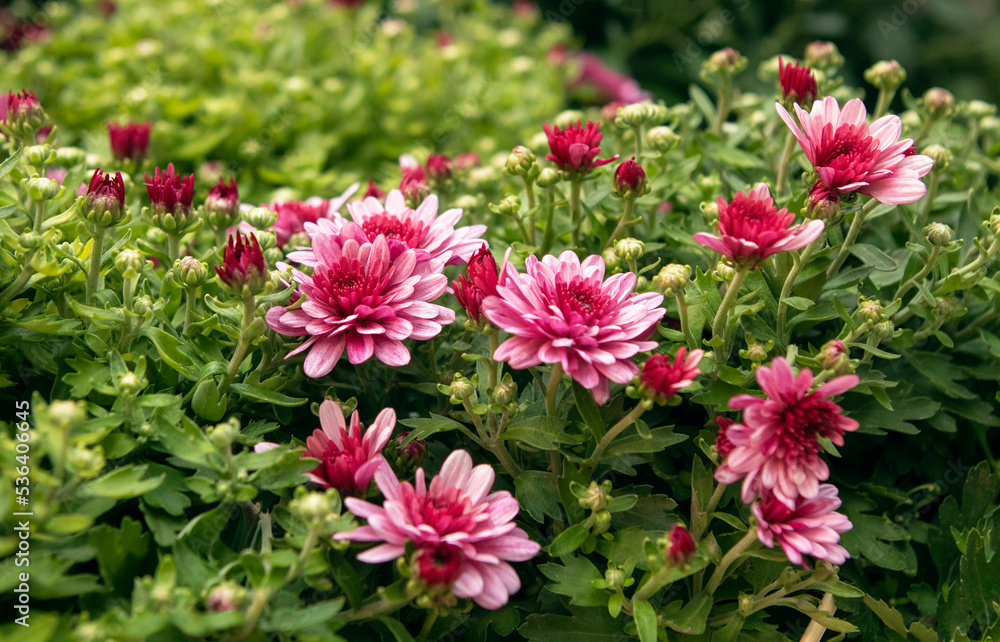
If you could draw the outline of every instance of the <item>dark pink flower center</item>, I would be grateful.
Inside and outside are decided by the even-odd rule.
[[[313,298],[327,303],[343,315],[362,314],[366,311],[358,306],[377,307],[381,302],[381,294],[385,285],[381,280],[372,279],[365,273],[364,266],[356,259],[342,256],[340,260],[326,269],[318,272],[313,278],[314,293]]]
[[[414,517],[414,522],[426,524],[435,530],[438,535],[442,536],[456,532],[471,532],[476,524],[474,519],[470,500],[463,492],[454,487],[448,487],[436,495],[427,495],[422,498],[414,494],[404,494],[404,501],[407,505],[407,512]]]
[[[369,239],[373,239],[382,234],[388,239],[395,239],[403,242],[412,248],[418,248],[425,235],[427,228],[422,224],[411,219],[402,219],[387,213],[381,213],[370,217],[363,223],[362,227]]]
[[[732,236],[756,243],[759,247],[765,247],[785,236],[788,225],[795,215],[789,215],[786,210],[778,211],[771,200],[752,197],[741,192],[737,194],[729,205],[720,205],[719,229],[722,234]]]
[[[815,164],[818,167],[830,167],[837,171],[830,187],[837,189],[863,179],[879,158],[879,141],[870,136],[866,125],[843,125],[834,132],[832,124],[828,124],[823,130],[820,143],[817,148]]]
[[[562,311],[567,314],[567,321],[588,322],[600,317],[608,306],[610,298],[603,293],[599,283],[587,280],[580,276],[576,276],[570,282],[560,281],[556,283],[556,294]]]
[[[362,446],[360,434],[342,434],[343,447],[340,447],[318,430],[315,438],[326,441],[321,452],[307,451],[306,456],[320,459],[322,463],[312,471],[314,475],[326,481],[330,487],[347,494],[356,494],[364,490],[357,487],[354,478],[356,471],[368,461]]]
[[[420,577],[430,585],[449,585],[456,581],[461,574],[462,570],[463,554],[460,547],[445,543],[439,543],[434,545],[421,549],[417,556],[417,564]]]
[[[813,392],[800,400],[788,400],[781,411],[781,429],[776,437],[779,446],[778,451],[784,454],[786,461],[809,459],[815,457],[821,447],[816,437],[834,437],[844,434],[840,424],[839,407],[831,401],[821,398]]]

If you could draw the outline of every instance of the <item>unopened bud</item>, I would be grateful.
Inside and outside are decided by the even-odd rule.
[[[975,119],[979,119],[995,115],[997,112],[997,106],[981,100],[972,100],[964,104],[964,110],[966,114]]]
[[[536,161],[536,156],[529,148],[520,145],[515,147],[508,157],[504,167],[504,174],[511,176],[517,175],[521,176],[528,175],[534,166]]]
[[[960,303],[956,297],[950,295],[943,297],[938,297],[936,300],[935,314],[940,317],[947,319],[952,317],[960,309]]]
[[[938,144],[931,144],[924,148],[921,153],[931,158],[933,162],[933,169],[938,172],[946,171],[953,159],[953,153],[947,148]]]
[[[804,62],[806,66],[823,71],[834,70],[840,67],[845,60],[834,43],[826,41],[814,41],[806,46],[804,54]]]
[[[678,523],[673,527],[668,536],[669,542],[666,553],[669,561],[676,565],[685,565],[690,562],[696,551],[696,545],[688,529]]]
[[[277,213],[267,207],[259,206],[251,209],[244,214],[244,220],[256,229],[263,230],[269,228],[274,225],[277,220]]]
[[[55,160],[55,153],[49,145],[35,145],[24,148],[23,157],[30,165],[39,166],[50,163]]]
[[[578,499],[581,507],[590,509],[594,511],[600,511],[606,508],[610,501],[610,483],[606,481],[600,485],[595,481],[591,481],[590,485],[585,490],[582,498]]]
[[[173,269],[174,275],[178,282],[187,287],[196,287],[204,283],[207,279],[209,275],[208,265],[190,256],[185,256],[175,262]]]
[[[602,257],[608,270],[613,272],[621,267],[622,263],[613,247],[607,247],[602,253]]]
[[[619,164],[615,172],[612,194],[620,198],[633,199],[640,197],[649,191],[645,171],[633,158]]]
[[[503,380],[494,390],[492,399],[494,404],[501,406],[505,406],[512,403],[516,402],[518,389],[516,383],[506,374]]]
[[[859,302],[856,314],[859,319],[864,322],[879,323],[885,316],[883,306],[878,300],[872,299],[866,299],[862,298]]]
[[[623,128],[636,128],[647,124],[663,122],[667,116],[667,111],[665,107],[648,102],[624,105],[617,110],[616,119],[616,125]]]
[[[489,209],[493,212],[505,216],[515,216],[519,213],[521,205],[520,199],[515,195],[509,195],[503,199],[499,205],[490,204]]]
[[[836,375],[844,374],[849,371],[850,367],[849,351],[840,340],[835,339],[827,342],[822,346],[816,358],[817,362],[826,370],[833,371]]]
[[[676,148],[680,142],[681,138],[669,127],[665,126],[658,126],[650,129],[647,134],[647,141],[651,147],[662,154],[666,154]]]
[[[615,241],[614,248],[615,252],[619,259],[626,261],[630,261],[637,260],[643,256],[644,252],[644,243],[638,239],[632,238],[626,238]]]
[[[153,310],[153,303],[151,299],[148,295],[141,295],[133,299],[133,312],[140,316],[146,316]]]
[[[883,321],[875,324],[872,329],[872,335],[880,341],[892,337],[894,330],[894,325],[892,321],[887,318]]]
[[[557,170],[553,168],[545,168],[540,173],[536,181],[539,186],[543,188],[553,187],[561,181],[562,177],[561,173]]]
[[[741,356],[745,354],[745,358],[746,358],[755,364],[760,364],[767,360],[768,356],[768,348],[764,345],[756,342],[748,345],[746,349],[740,351]]]
[[[132,372],[126,372],[117,379],[117,389],[125,398],[133,398],[139,394],[147,385],[147,380]]]
[[[475,389],[471,382],[459,373],[456,373],[453,381],[450,386],[450,394],[452,399],[452,403],[460,403],[465,400],[470,398],[473,394]]]
[[[131,279],[135,278],[141,274],[146,263],[146,259],[140,251],[135,249],[124,249],[118,253],[115,259],[115,266],[125,279]]]
[[[923,228],[923,232],[928,241],[935,246],[940,247],[950,244],[953,238],[953,231],[948,225],[938,222],[934,222]]]
[[[75,147],[61,147],[55,150],[55,161],[61,166],[66,166],[70,167],[84,163],[86,159],[86,152],[82,149]]]
[[[619,591],[624,587],[625,575],[620,569],[614,568],[610,568],[606,570],[604,579],[608,589]]]
[[[224,612],[235,611],[241,609],[246,597],[246,589],[242,586],[231,581],[227,581],[214,587],[209,593],[206,599],[206,610],[209,612]]]
[[[556,116],[553,121],[554,125],[562,129],[576,125],[579,122],[587,120],[585,115],[582,111],[576,110],[565,110]]]
[[[922,97],[922,103],[929,117],[933,119],[938,119],[950,117],[955,113],[955,99],[952,93],[942,88],[935,87],[927,90]]]
[[[24,184],[29,197],[36,201],[46,201],[57,197],[63,188],[55,181],[48,178],[40,177],[35,177],[27,180]]]
[[[690,278],[692,271],[689,265],[672,263],[663,267],[653,279],[653,283],[656,288],[661,291],[667,296],[676,296],[683,293],[690,282]]]
[[[58,400],[51,403],[48,409],[48,413],[49,419],[55,428],[62,431],[67,431],[81,424],[86,419],[86,411],[84,406],[81,402],[66,400]]]
[[[67,463],[70,470],[79,477],[83,479],[90,479],[95,477],[100,474],[106,463],[103,446],[97,445],[92,448],[80,447],[75,447],[70,450],[67,457]]]
[[[32,231],[28,231],[21,234],[18,238],[18,243],[20,247],[27,251],[38,249],[40,247],[44,244],[44,237],[40,234]]]
[[[222,449],[228,449],[239,435],[240,429],[239,423],[234,420],[230,420],[216,425],[209,429],[208,434],[209,441],[217,448]]]
[[[906,79],[907,75],[902,66],[896,60],[878,61],[864,72],[864,79],[870,84],[878,89],[889,92],[894,91],[899,88]]]
[[[415,439],[405,443],[410,433],[405,431],[396,436],[386,446],[386,458],[394,464],[397,470],[411,472],[424,463],[428,454],[427,446],[425,440]]]
[[[735,276],[735,268],[729,263],[725,261],[719,261],[716,266],[715,271],[716,278],[722,281],[731,281]]]
[[[289,510],[300,519],[307,524],[316,524],[324,522],[331,513],[331,506],[330,501],[324,493],[315,491],[311,491],[302,495],[298,495],[289,503]]]
[[[702,67],[702,76],[704,79],[706,75],[719,77],[736,75],[744,70],[748,64],[748,60],[737,51],[727,47],[712,54]]]

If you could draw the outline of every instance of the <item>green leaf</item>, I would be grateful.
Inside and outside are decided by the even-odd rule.
[[[836,597],[851,598],[862,598],[865,594],[863,591],[842,581],[837,581],[832,583],[824,582],[816,582],[810,588],[830,593]]]
[[[161,329],[147,325],[140,328],[138,332],[149,339],[153,344],[161,358],[168,365],[184,377],[191,380],[198,380],[197,370],[191,358],[181,350],[182,343],[176,338]]]
[[[558,486],[556,478],[551,472],[541,471],[525,470],[514,480],[515,490],[515,496],[521,506],[536,522],[543,523],[547,516],[556,519],[560,517],[562,513],[558,500]]]
[[[804,311],[812,308],[815,304],[812,300],[804,297],[790,296],[782,300],[789,306],[797,310]]]
[[[404,625],[399,621],[384,615],[380,615],[375,618],[386,627],[393,636],[397,642],[414,642],[414,638],[409,633]]]
[[[99,478],[83,483],[77,491],[78,495],[84,497],[100,497],[118,499],[125,499],[143,495],[159,487],[167,476],[163,474],[143,480],[149,465],[141,465],[137,466],[129,464]]]
[[[855,243],[850,249],[850,253],[859,258],[862,262],[876,270],[886,272],[895,270],[898,266],[897,261],[875,246],[862,243]]]
[[[989,461],[983,461],[970,469],[963,488],[961,504],[962,514],[962,525],[968,528],[974,527],[980,519],[988,516],[991,512],[990,507],[996,505],[997,499],[1000,494],[1000,480],[992,473]]]
[[[544,415],[537,415],[513,423],[503,434],[503,439],[520,441],[530,446],[543,450],[557,450],[560,444],[575,444],[581,441],[578,437],[566,433],[563,429],[568,422],[561,418]]]
[[[657,617],[656,612],[652,605],[646,601],[637,601],[633,603],[633,617],[636,625],[639,638],[641,642],[656,642],[657,638]]]
[[[960,570],[962,589],[973,615],[982,628],[988,628],[999,617],[992,605],[1000,602],[1000,557],[995,550],[989,550],[982,534],[976,529],[971,529],[966,542],[966,549],[960,563]]]
[[[852,557],[862,556],[876,565],[889,570],[898,571],[906,570],[908,566],[907,557],[898,547],[891,544],[893,542],[904,542],[910,537],[905,530],[884,516],[858,513],[852,513],[848,515],[853,525],[853,529],[842,535],[840,543],[850,552]],[[904,547],[910,546],[907,542]]]
[[[22,144],[14,153],[0,164],[0,178],[7,176],[14,168],[19,160],[23,152],[24,147]]]
[[[551,581],[545,584],[545,588],[555,594],[571,597],[569,604],[579,606],[603,606],[607,601],[607,591],[596,588],[591,583],[595,580],[603,579],[603,574],[588,560],[581,556],[574,556],[566,559],[566,565],[552,564],[552,563],[540,565],[537,569]]]
[[[845,633],[857,632],[858,628],[853,624],[845,620],[837,618],[823,611],[816,610],[807,612],[811,619],[826,628],[834,632]]]
[[[577,408],[585,422],[590,429],[596,440],[598,441],[606,434],[606,426],[599,407],[594,399],[593,394],[574,380],[572,385],[574,398]]]
[[[571,608],[572,615],[534,614],[526,618],[525,624],[518,628],[518,633],[529,641],[548,642],[623,642],[628,639],[623,630],[622,623],[610,617],[606,609],[597,609]]]
[[[467,433],[467,428],[461,423],[450,418],[432,413],[430,413],[430,418],[419,418],[403,419],[398,422],[412,429],[404,443],[409,443],[415,440],[424,440],[431,435],[441,432],[451,431],[457,429]]]
[[[711,596],[702,593],[686,604],[676,616],[665,618],[666,624],[679,633],[692,634],[701,634],[705,632],[709,613],[713,604]]]
[[[589,529],[580,524],[573,524],[556,536],[548,547],[549,553],[552,557],[560,557],[570,554],[582,545],[586,540],[589,535]]]
[[[641,435],[633,435],[615,440],[606,450],[603,457],[608,458],[622,455],[640,453],[656,453],[687,440],[687,435],[673,432],[673,427],[662,427],[651,430],[649,438]]]
[[[299,406],[307,402],[308,398],[295,398],[263,387],[259,385],[244,383],[235,383],[230,386],[231,390],[244,397],[254,401],[286,407],[294,407]]]
[[[887,627],[905,637],[907,632],[902,615],[896,610],[885,603],[884,601],[876,599],[866,594],[863,599],[865,603],[879,618]]]
[[[260,630],[266,632],[291,631],[298,631],[306,628],[323,624],[332,619],[341,611],[345,603],[345,598],[341,596],[332,600],[311,604],[302,608],[284,608],[273,610],[266,618],[261,621]]]
[[[140,523],[127,516],[123,518],[120,531],[103,523],[88,533],[88,541],[95,550],[101,574],[106,584],[117,592],[124,593],[131,589],[135,578],[138,573],[138,565],[144,559],[149,548],[150,540],[149,533],[145,533]]]

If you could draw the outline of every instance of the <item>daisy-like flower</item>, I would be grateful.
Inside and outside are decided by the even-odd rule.
[[[652,401],[662,404],[677,393],[689,386],[700,373],[698,366],[704,354],[703,350],[698,349],[688,352],[686,348],[680,347],[672,360],[668,354],[656,354],[649,357],[643,365],[638,376],[641,393]]]
[[[360,187],[360,183],[354,183],[338,197],[331,199],[312,197],[304,201],[275,202],[267,206],[278,215],[274,224],[269,230],[275,233],[278,247],[284,246],[296,233],[306,231],[307,225],[326,219],[335,221],[338,228],[344,220],[339,211]]]
[[[776,541],[780,545],[791,562],[809,568],[803,556],[808,555],[835,565],[842,565],[850,556],[846,549],[839,545],[840,534],[849,531],[853,526],[846,516],[835,511],[841,504],[837,488],[830,484],[821,484],[813,498],[799,498],[791,508],[775,497],[765,494],[752,507],[752,511],[758,522],[758,539],[769,548],[773,548]]]
[[[557,126],[543,125],[543,129],[547,137],[550,151],[545,157],[554,163],[562,170],[578,174],[582,174],[592,169],[611,163],[619,158],[618,154],[606,159],[596,159],[601,150],[600,144],[603,135],[600,131],[600,124],[589,120],[585,127],[578,121],[577,125],[572,125],[564,129]]]
[[[785,64],[783,60],[779,55],[779,80],[782,90],[784,100],[789,104],[799,102],[806,104],[813,102],[818,95],[818,88],[816,80],[810,68],[806,66],[800,66],[799,63],[791,64]]]
[[[836,377],[810,393],[813,380],[811,371],[803,368],[797,377],[785,359],[778,356],[771,365],[757,368],[756,379],[767,396],[763,399],[749,395],[740,395],[730,400],[730,408],[744,411],[742,423],[729,426],[725,434],[733,446],[723,464],[715,472],[716,481],[729,484],[743,478],[742,496],[745,503],[750,503],[756,493],[767,493],[790,508],[794,507],[799,499],[816,497],[821,482],[829,478],[829,467],[818,455],[821,446],[818,437],[825,437],[838,446],[843,446],[845,432],[857,430],[858,421],[842,416],[840,406],[829,399],[857,385],[859,378],[853,374]]]
[[[923,197],[927,189],[921,178],[931,170],[934,161],[926,155],[906,154],[914,142],[910,139],[899,140],[902,130],[901,119],[895,115],[887,115],[875,121],[869,126],[866,122],[866,109],[861,99],[852,99],[841,109],[836,99],[829,96],[814,103],[811,112],[807,112],[796,104],[794,108],[802,130],[784,107],[776,103],[778,113],[795,136],[825,186],[840,195],[855,191],[868,195],[880,202],[895,205],[912,203]]]
[[[396,420],[395,411],[390,408],[383,409],[362,435],[358,411],[353,412],[348,426],[340,406],[335,401],[327,400],[320,405],[319,416],[322,429],[318,429],[307,439],[304,457],[311,457],[320,460],[320,466],[305,475],[313,482],[325,488],[334,488],[343,494],[360,495],[367,489],[376,469],[388,463],[381,453],[391,436]]]
[[[348,204],[348,211],[353,222],[360,226],[371,240],[381,234],[390,239],[397,239],[412,248],[425,250],[432,258],[443,258],[447,253],[446,264],[459,264],[467,262],[474,252],[483,245],[481,237],[487,229],[485,225],[476,225],[454,228],[463,216],[462,209],[450,209],[438,214],[439,203],[437,195],[431,194],[415,209],[408,208],[401,190],[393,190],[387,195],[384,206],[377,198],[369,197],[359,202]]]
[[[292,311],[278,306],[269,309],[264,319],[272,329],[285,336],[308,336],[307,340],[287,357],[309,350],[304,365],[305,375],[316,378],[328,375],[346,349],[349,361],[354,365],[374,357],[390,366],[402,366],[410,361],[410,353],[401,341],[410,338],[427,340],[439,334],[443,325],[455,321],[455,311],[432,303],[447,289],[447,278],[441,273],[446,259],[428,259],[426,253],[389,240],[381,234],[370,240],[358,224],[347,222],[338,234],[317,233],[312,237],[313,276],[293,269],[293,277],[308,300]]]
[[[749,193],[737,192],[730,204],[718,197],[719,218],[718,223],[719,236],[701,232],[692,236],[696,242],[730,258],[737,267],[756,269],[769,255],[802,248],[817,239],[826,227],[822,221],[812,220],[800,225],[790,226],[795,216],[784,208],[777,210],[766,184],[758,183]]]
[[[403,557],[408,543],[416,548],[416,572],[428,585],[449,586],[456,597],[470,599],[487,609],[499,609],[520,589],[519,577],[509,563],[525,561],[535,556],[541,547],[513,522],[519,510],[519,503],[506,491],[490,492],[495,476],[492,466],[485,464],[473,467],[471,457],[465,450],[457,450],[446,459],[439,474],[427,486],[423,469],[417,469],[414,483],[400,482],[388,466],[379,467],[374,476],[375,483],[385,498],[382,507],[351,497],[345,499],[345,506],[357,516],[366,519],[368,524],[352,531],[334,534],[335,539],[382,543],[359,554],[357,560],[368,563],[383,563]]]
[[[666,311],[660,307],[664,296],[654,293],[633,294],[636,278],[632,272],[616,274],[604,280],[605,264],[601,256],[593,255],[581,262],[573,251],[565,251],[558,257],[547,255],[540,261],[533,256],[528,256],[524,275],[505,267],[505,279],[497,288],[497,294],[483,299],[482,310],[489,321],[512,335],[494,353],[495,360],[508,362],[513,369],[523,369],[542,363],[559,363],[566,374],[591,391],[600,405],[610,398],[609,382],[628,383],[639,369],[631,360],[636,354],[654,349],[658,343],[647,340]]]

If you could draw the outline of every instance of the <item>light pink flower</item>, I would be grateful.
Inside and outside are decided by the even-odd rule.
[[[320,460],[322,464],[306,475],[311,481],[325,488],[334,488],[344,494],[359,495],[366,490],[376,469],[387,462],[381,452],[389,440],[395,426],[396,416],[392,408],[383,409],[372,424],[362,433],[357,409],[353,413],[348,428],[341,407],[333,401],[327,400],[320,405],[319,414],[322,430],[317,429],[306,441],[306,452],[302,455]]]
[[[360,183],[354,183],[338,197],[331,199],[327,199],[319,197],[311,197],[305,201],[272,202],[268,207],[277,213],[277,220],[270,230],[275,233],[278,247],[285,245],[293,235],[306,230],[306,225],[325,219],[334,219],[340,224],[344,221],[339,211],[350,198],[360,187]]]
[[[820,445],[818,437],[827,437],[838,447],[844,444],[844,433],[858,429],[859,422],[841,415],[842,408],[829,399],[857,385],[859,378],[853,374],[836,377],[810,393],[813,377],[810,370],[802,369],[797,378],[785,358],[778,357],[768,366],[758,367],[756,379],[768,397],[763,399],[749,395],[741,395],[729,400],[730,408],[744,410],[742,422],[728,427],[725,434],[732,446],[723,464],[716,470],[715,477],[719,482],[729,484],[743,478],[743,502],[750,503],[756,493],[766,491],[791,509],[799,499],[816,497],[821,482],[829,478],[829,467],[819,456]]]
[[[287,356],[310,350],[304,361],[304,373],[311,377],[322,377],[331,371],[346,348],[349,361],[354,365],[374,357],[390,366],[402,366],[410,361],[410,353],[401,341],[410,338],[427,340],[439,334],[443,325],[455,321],[455,311],[433,303],[447,288],[447,279],[442,273],[444,259],[429,259],[425,252],[407,247],[380,234],[370,241],[358,224],[347,222],[338,235],[318,233],[313,236],[311,253],[315,260],[312,277],[293,269],[293,277],[308,300],[291,310],[278,306],[269,309],[264,319],[273,330],[287,336],[309,336],[306,341]]]
[[[664,297],[656,293],[633,294],[636,278],[632,272],[616,274],[604,281],[605,265],[601,256],[593,255],[581,262],[573,251],[565,251],[558,257],[547,255],[540,261],[530,255],[526,261],[526,273],[521,274],[508,265],[505,279],[497,286],[497,295],[485,297],[481,307],[488,320],[512,335],[494,352],[494,359],[508,362],[513,369],[523,369],[542,363],[560,363],[564,371],[584,387],[592,391],[596,402],[603,404],[610,398],[609,382],[628,383],[639,368],[630,360],[638,353],[651,350],[657,346],[656,341],[648,341],[665,310],[659,307]]]
[[[416,471],[414,484],[399,481],[389,466],[379,467],[374,476],[375,482],[385,498],[382,507],[354,498],[345,498],[345,506],[354,514],[367,520],[368,524],[349,532],[334,534],[335,539],[382,543],[358,555],[358,561],[370,563],[388,562],[404,556],[407,543],[415,545],[418,571],[427,584],[449,584],[455,596],[471,599],[484,608],[495,609],[502,607],[520,587],[518,575],[508,562],[521,562],[535,557],[541,547],[512,521],[519,511],[519,503],[506,490],[489,493],[494,480],[494,469],[486,463],[473,467],[471,456],[463,449],[450,454],[428,489],[422,467]]]
[[[902,130],[901,119],[895,115],[887,115],[875,121],[869,126],[866,122],[866,108],[860,99],[850,99],[842,110],[835,98],[829,96],[813,104],[811,112],[807,112],[796,104],[795,109],[802,130],[784,107],[776,103],[777,112],[795,136],[804,152],[826,186],[840,194],[856,191],[870,196],[883,203],[896,205],[912,203],[923,197],[927,188],[920,179],[932,169],[933,161],[928,156],[907,154],[913,143],[911,139],[899,140]]]
[[[710,248],[732,259],[736,265],[755,270],[764,259],[774,254],[802,248],[817,239],[826,227],[820,220],[812,220],[800,225],[790,226],[795,216],[784,208],[777,210],[766,184],[758,183],[749,193],[737,192],[730,204],[718,197],[719,218],[718,223],[719,236],[706,233],[697,233],[692,237],[697,243]]]
[[[370,238],[382,234],[389,238],[397,239],[414,248],[426,250],[433,259],[447,255],[446,264],[464,264],[483,243],[480,238],[487,229],[485,225],[477,225],[455,228],[463,214],[462,209],[450,209],[438,214],[439,201],[437,195],[431,194],[414,210],[406,206],[403,194],[400,190],[391,190],[386,197],[384,206],[377,198],[372,197],[347,205],[352,220],[359,225]]]
[[[846,549],[839,545],[840,534],[851,530],[853,525],[846,516],[835,511],[841,504],[836,487],[830,484],[821,484],[813,498],[799,498],[793,507],[789,507],[775,497],[765,494],[751,508],[758,522],[758,539],[772,549],[776,540],[791,562],[809,568],[802,555],[809,555],[836,565],[842,565],[850,556]]]

